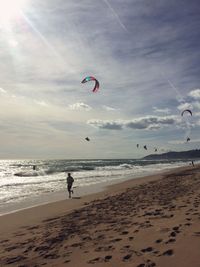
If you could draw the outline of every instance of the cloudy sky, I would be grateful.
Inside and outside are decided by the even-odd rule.
[[[179,151],[200,148],[200,51],[199,47],[200,37],[200,6],[198,0],[59,0],[24,0],[6,1],[0,0],[0,148],[0,158],[138,158],[153,152],[156,146],[159,152],[173,150]],[[81,84],[81,80],[89,75],[95,76],[100,82],[100,90],[96,93],[92,92],[94,82]],[[185,109],[192,109],[193,117],[188,113],[180,114]],[[148,146],[148,151],[143,149],[144,144]],[[88,135],[90,142],[84,140]],[[186,142],[187,137],[191,138],[190,142]],[[136,144],[141,145],[137,149]]]

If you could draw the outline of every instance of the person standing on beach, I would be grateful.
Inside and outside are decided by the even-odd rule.
[[[67,187],[69,194],[69,198],[71,198],[71,192],[73,195],[73,190],[71,190],[74,180],[72,176],[71,177],[71,173],[68,173],[67,180]]]
[[[192,165],[194,168],[194,162],[192,160]]]

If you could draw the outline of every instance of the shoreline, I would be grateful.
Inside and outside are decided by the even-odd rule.
[[[71,198],[73,199],[68,199],[67,191],[66,190],[62,193],[67,197],[59,200],[57,199],[54,201],[50,202],[42,203],[23,208],[2,214],[0,214],[0,235],[2,228],[7,227],[3,230],[8,229],[16,228],[19,224],[19,226],[23,224],[23,221],[24,220],[18,219],[22,217],[25,218],[31,218],[24,222],[25,223],[33,223],[46,218],[52,213],[52,217],[55,211],[55,207],[65,207],[59,210],[59,212],[66,212],[68,213],[74,209],[83,207],[85,202],[90,202],[97,198],[103,198],[110,194],[123,192],[125,190],[130,186],[135,186],[139,184],[147,183],[154,180],[161,179],[165,175],[172,172],[172,173],[180,171],[185,169],[192,168],[189,166],[184,167],[178,167],[171,169],[160,171],[155,174],[143,176],[135,178],[130,178],[126,180],[122,179],[117,182],[113,181],[110,183],[105,182],[100,189],[95,191],[91,191],[86,194],[81,194],[77,197]],[[16,222],[12,225],[6,221]],[[94,187],[99,186],[95,184]],[[33,217],[32,214],[36,214]],[[57,194],[60,195],[60,193]]]
[[[134,186],[136,185],[145,183],[154,180],[159,179],[163,176],[160,174],[156,174],[158,175],[153,175],[144,177],[136,178],[124,181],[110,185],[108,185],[103,189],[99,192],[88,194],[81,197],[69,199],[67,198],[63,200],[56,201],[44,204],[26,208],[11,212],[11,213],[4,214],[0,216],[0,234],[7,232],[27,224],[31,225],[46,219],[50,216],[60,216],[64,213],[69,213],[75,209],[79,209],[85,205],[85,203],[89,203],[97,199],[101,199],[109,195],[121,192],[130,186]]]
[[[16,201],[17,202],[6,203],[0,207],[0,217],[9,214],[17,212],[31,208],[36,207],[43,205],[50,204],[55,202],[62,201],[68,199],[67,185],[66,188],[62,190],[53,192],[45,193],[47,194],[42,194],[37,197],[36,196],[27,198],[18,202]],[[127,174],[122,178],[116,178],[109,181],[82,186],[78,186],[75,190],[76,194],[77,197],[81,197],[105,191],[110,185],[120,184],[126,181],[137,179],[142,179],[149,176],[156,175],[181,168],[188,167],[188,166],[175,166],[171,167],[167,167],[161,170],[156,170],[137,174]]]

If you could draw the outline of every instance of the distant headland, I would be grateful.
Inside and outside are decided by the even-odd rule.
[[[142,159],[154,160],[159,159],[157,160],[164,159],[200,159],[200,150],[197,149],[197,150],[182,151],[178,152],[173,151],[165,153],[159,154],[151,154],[147,156],[146,156]]]

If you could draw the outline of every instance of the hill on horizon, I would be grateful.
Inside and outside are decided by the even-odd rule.
[[[149,159],[153,160],[158,159],[197,159],[199,158],[200,160],[200,150],[196,149],[197,150],[182,151],[178,152],[174,151],[169,152],[160,154],[151,154],[147,156],[143,157],[143,159]]]

